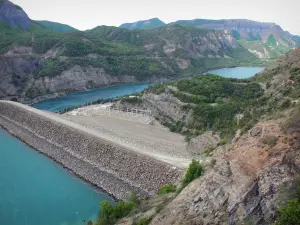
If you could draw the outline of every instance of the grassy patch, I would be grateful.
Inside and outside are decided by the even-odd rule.
[[[294,198],[287,201],[287,203],[283,204],[279,209],[277,220],[276,219],[275,225],[296,225],[300,224],[300,188],[299,181],[298,181],[296,186],[297,186],[295,191],[292,191],[294,196]]]
[[[150,218],[143,218],[141,219],[137,222],[132,225],[146,225],[150,224],[150,223],[152,219],[152,217],[148,217]]]
[[[276,145],[277,143],[278,138],[277,137],[269,136],[271,137],[266,137],[263,139],[263,143],[272,147]]]
[[[167,184],[163,186],[158,192],[159,195],[167,194],[169,193],[176,192],[177,186],[173,184]]]
[[[188,185],[190,183],[194,180],[200,177],[204,173],[204,169],[200,163],[194,159],[193,159],[191,164],[190,164],[188,169],[185,175],[183,182],[184,185]]]

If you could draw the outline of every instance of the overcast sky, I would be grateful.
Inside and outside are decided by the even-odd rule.
[[[201,18],[210,19],[235,19],[244,18],[259,21],[274,22],[282,26],[282,28],[289,31],[294,34],[300,35],[300,0],[149,0],[145,1],[141,0],[52,0],[11,0],[16,4],[20,5],[28,14],[33,20],[48,20],[68,24],[78,29],[83,30],[90,29],[100,25],[109,25],[118,26],[123,23],[149,19],[155,17],[159,18],[165,22],[172,22],[177,20]]]

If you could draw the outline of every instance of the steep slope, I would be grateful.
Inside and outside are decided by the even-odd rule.
[[[276,58],[283,53],[287,52],[298,45],[297,37],[292,35],[288,32],[284,31],[280,26],[274,23],[266,23],[240,19],[222,20],[214,20],[197,19],[193,20],[180,20],[173,23],[187,26],[191,26],[201,28],[207,28],[219,30],[226,30],[230,32],[236,39],[241,40],[240,44],[241,44],[251,52],[255,54],[261,58]]]
[[[299,109],[300,85],[300,49],[296,49],[279,58],[277,62],[250,80],[248,84],[257,85],[264,89],[262,95],[255,97],[259,103],[252,105],[251,97],[238,91],[238,87],[231,86],[226,82],[217,83],[217,78],[210,83],[204,83],[202,79],[185,81],[184,84],[188,86],[185,103],[190,102],[191,107],[195,109],[198,105],[204,108],[203,103],[212,99],[196,98],[191,98],[199,102],[192,101],[187,97],[196,97],[208,93],[202,85],[209,89],[214,89],[218,87],[227,87],[225,92],[217,92],[212,98],[219,98],[218,104],[230,104],[230,99],[223,93],[230,93],[235,102],[235,96],[243,97],[249,107],[243,112],[231,112],[236,118],[235,123],[239,129],[231,140],[227,140],[227,144],[221,141],[217,147],[208,147],[206,151],[198,152],[200,155],[199,159],[205,167],[205,172],[204,176],[194,181],[186,187],[176,196],[170,197],[165,206],[154,205],[155,210],[149,206],[146,212],[142,212],[128,220],[128,225],[143,218],[153,218],[150,224],[172,224],[176,225],[183,224],[187,225],[200,224],[206,225],[211,224],[255,224],[259,225],[274,224],[275,220],[285,212],[278,213],[280,207],[286,205],[289,199],[297,198],[297,190],[299,186],[300,159],[299,148],[300,144],[299,139],[300,135],[299,128],[300,113]],[[164,88],[151,87],[147,90],[140,102],[155,100],[151,103],[158,105],[159,97],[167,93]],[[221,124],[225,122],[229,114],[225,112],[219,113],[213,112],[205,114],[192,124],[206,122],[211,124],[213,117],[217,117],[217,121]],[[293,217],[284,214],[284,221],[299,220],[299,215],[294,214],[290,205],[289,212]],[[180,100],[169,97],[162,100],[166,102],[169,100],[170,112],[174,112],[174,104]],[[220,128],[205,126],[216,134],[223,132]],[[280,224],[299,224],[291,222],[281,222]],[[186,110],[187,105],[183,105],[180,110]],[[175,82],[167,84],[169,89]],[[237,81],[227,79],[228,83]],[[243,91],[247,92],[246,83]],[[152,99],[151,94],[157,96]],[[226,102],[221,103],[222,98]],[[218,107],[215,103],[212,107]],[[212,76],[208,74],[207,79]]]
[[[35,21],[37,22],[48,28],[52,29],[57,32],[66,32],[77,31],[77,29],[75,29],[75,28],[68,25],[55,22],[49,21]]]
[[[126,28],[131,30],[136,29],[152,29],[160,27],[166,25],[164,22],[157,18],[151,18],[153,19],[138,21],[139,22],[129,23],[125,23],[121,25],[120,24],[120,28]]]
[[[25,31],[10,29],[6,32],[1,34],[0,50],[2,54],[0,62],[2,65],[0,75],[3,79],[0,88],[0,98],[16,98],[22,101],[29,101],[52,97],[58,94],[63,94],[70,91],[80,91],[120,83],[152,81],[177,77],[181,75],[188,75],[223,66],[251,65],[263,63],[252,54],[241,46],[231,35],[221,31],[178,26],[177,24],[149,30],[136,30],[132,31],[120,28],[103,26],[84,32],[79,31],[62,33],[54,32],[45,28],[38,28]]]
[[[31,21],[27,14],[24,12],[20,6],[14,4],[7,0],[1,0],[0,3],[0,20],[2,20],[9,24],[11,26],[17,26],[23,29],[27,29],[31,23]]]
[[[204,28],[227,31],[236,39],[238,40],[241,45],[260,58],[270,58],[275,59],[281,55],[296,47],[300,44],[299,37],[293,35],[288,32],[283,30],[280,26],[274,23],[267,23],[248,20],[242,19],[218,20],[198,19],[193,20],[180,20],[169,24],[178,24],[184,26],[190,26],[200,28]],[[130,29],[147,29],[142,26],[137,27],[134,25],[141,24],[138,22],[130,24],[122,27]],[[164,26],[161,23],[160,26]]]

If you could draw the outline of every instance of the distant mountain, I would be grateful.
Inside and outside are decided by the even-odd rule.
[[[278,25],[274,23],[270,23],[258,22],[249,20],[241,19],[219,20],[214,20],[196,19],[194,20],[181,20],[174,22],[174,23],[186,26],[192,26],[200,28],[207,28],[219,30],[224,30],[231,31],[234,36],[238,39],[242,39],[250,41],[256,40],[260,40],[264,42],[267,42],[270,36],[273,35],[279,43],[287,47],[295,44],[292,38],[292,35],[285,31]]]
[[[81,91],[115,84],[153,81],[169,79],[176,77],[193,75],[212,69],[223,67],[264,65],[267,60],[261,60],[241,45],[228,31],[198,28],[189,26],[182,26],[177,24],[167,25],[153,29],[137,29],[133,30],[115,27],[101,26],[87,31],[57,32],[61,25],[54,29],[57,24],[50,23],[43,25],[30,19],[21,8],[6,0],[1,0],[0,41],[0,98],[16,98],[21,101],[28,102],[34,99],[48,98],[55,95],[75,91]],[[154,19],[147,22],[141,22],[134,27],[151,27],[159,25],[158,19]],[[275,37],[271,37],[267,40],[270,48],[277,45]]]
[[[116,84],[164,80],[186,75],[198,74],[207,70],[221,67],[262,65],[264,61],[260,60],[240,45],[231,35],[221,31],[188,27],[177,25],[170,25],[147,30],[132,30],[114,27],[101,26],[84,32],[80,31],[60,33],[52,31],[45,32],[28,31],[8,32],[5,36],[0,32],[0,88],[0,98],[16,98],[21,101],[30,101],[34,99],[45,99],[55,95],[75,91],[81,91]]]
[[[198,28],[203,28],[219,30],[225,31],[231,34],[241,45],[260,58],[276,58],[300,45],[300,40],[299,36],[295,36],[284,30],[278,25],[274,23],[267,23],[254,21],[243,19],[215,20],[203,19],[197,19],[193,20],[180,20],[169,24],[178,24],[184,26],[190,26]],[[150,21],[141,21],[134,23],[120,25],[124,28],[133,29],[152,29],[142,24],[147,23],[151,24]],[[164,26],[164,23],[157,23],[157,26]]]
[[[180,20],[173,23],[178,24],[185,26],[191,26],[199,28],[206,28],[220,30],[224,30],[231,33],[239,42],[243,46],[258,57],[261,58],[276,58],[294,48],[298,46],[298,39],[293,35],[288,32],[283,30],[280,26],[274,23],[270,23],[260,22],[242,19],[218,20],[194,19],[196,20]]]
[[[0,0],[0,21],[1,19],[3,24],[3,21],[11,26],[15,26],[25,29],[29,28],[31,21],[27,14],[25,13],[21,7],[7,0]]]
[[[132,23],[127,23],[120,25],[120,28],[125,28],[133,30],[134,29],[152,29],[160,27],[166,25],[164,22],[157,18],[152,18],[154,19],[145,20]]]
[[[60,32],[66,32],[77,31],[77,29],[72,27],[68,25],[55,22],[47,21],[35,21],[37,22],[48,28],[54,29],[55,31]]]

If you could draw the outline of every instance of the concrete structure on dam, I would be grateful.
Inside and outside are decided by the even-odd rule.
[[[119,199],[123,198],[129,190],[134,190],[142,197],[155,194],[164,184],[171,183],[178,183],[182,177],[184,171],[190,160],[189,156],[184,155],[184,141],[178,136],[160,128],[144,124],[136,124],[130,121],[110,121],[102,119],[110,124],[120,124],[120,129],[126,129],[131,123],[130,135],[138,134],[144,132],[144,136],[140,136],[145,144],[157,141],[162,151],[150,152],[145,146],[145,151],[138,145],[133,146],[127,140],[122,142],[123,138],[115,139],[101,132],[104,128],[100,126],[101,120],[96,118],[94,122],[83,117],[78,118],[41,111],[22,104],[8,101],[0,101],[0,125],[10,133],[34,148],[70,170],[78,176],[104,190]],[[174,157],[170,154],[172,142],[177,143],[174,148],[177,152]],[[164,151],[165,145],[169,153],[165,155]],[[116,129],[116,132],[123,132],[125,131]],[[179,156],[181,150],[183,154]]]

